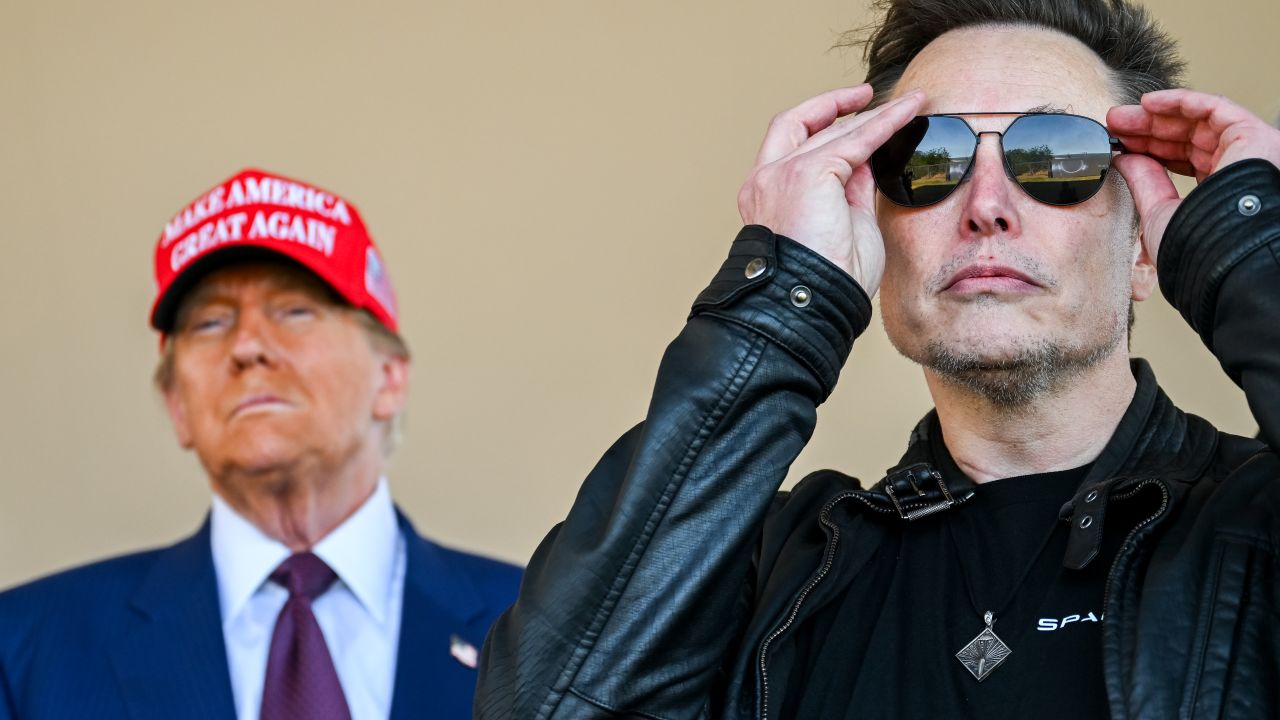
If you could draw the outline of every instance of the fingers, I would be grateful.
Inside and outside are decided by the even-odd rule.
[[[882,113],[889,112],[892,107],[908,103],[912,108],[904,121],[894,128],[895,132],[917,115],[923,104],[925,95],[919,90],[912,90],[904,95],[874,109],[863,112],[836,123],[814,135],[798,147],[789,157],[804,154],[858,130],[864,125]]]
[[[1256,120],[1256,116],[1241,106],[1222,96],[1209,94],[1186,89],[1173,89],[1144,94],[1141,100],[1141,107],[1154,115],[1164,117],[1170,120],[1181,119],[1190,122],[1205,122],[1212,128],[1220,131],[1235,123]]]
[[[1156,264],[1165,229],[1181,201],[1177,191],[1161,163],[1150,157],[1139,155],[1123,155],[1115,159],[1114,166],[1126,180],[1135,203],[1140,222],[1142,244],[1153,265]]]
[[[1107,126],[1128,151],[1150,155],[1165,164],[1170,170],[1202,179],[1217,169],[1225,161],[1230,162],[1238,156],[1268,156],[1265,123],[1241,106],[1223,97],[1184,89],[1151,92],[1143,96],[1140,104],[1114,107],[1107,114]]]
[[[1182,89],[1150,92],[1141,98],[1141,104],[1112,107],[1107,116],[1108,128],[1120,133],[1138,135],[1150,135],[1159,139],[1208,142],[1214,132],[1219,133],[1236,123],[1259,121],[1252,113],[1224,97]]]
[[[850,178],[845,184],[845,196],[847,204],[851,206],[865,209],[869,212],[874,213],[875,205],[875,186],[873,176],[869,165],[860,165],[854,169]]]
[[[892,133],[912,119],[923,103],[923,93],[909,93],[896,101],[861,113],[871,98],[870,87],[864,86],[817,97],[775,118],[761,148],[757,163],[738,193],[738,207],[744,223],[764,225],[805,245],[845,270],[869,293],[875,293],[883,270],[884,242],[874,220],[875,188],[867,159]],[[833,127],[838,116],[858,113]]]
[[[1143,96],[1140,104],[1112,108],[1107,115],[1108,128],[1132,154],[1122,154],[1114,159],[1114,165],[1128,183],[1141,220],[1143,244],[1150,258],[1155,262],[1165,229],[1180,203],[1177,191],[1164,169],[1195,177],[1200,182],[1220,168],[1245,159],[1264,159],[1280,167],[1280,132],[1240,106],[1223,97],[1179,89],[1149,93]]]
[[[1147,217],[1158,206],[1169,201],[1179,201],[1179,196],[1177,190],[1161,163],[1152,158],[1141,155],[1122,155],[1114,159],[1113,165],[1123,176],[1135,201],[1137,211],[1141,217]]]
[[[1221,132],[1237,122],[1258,121],[1256,117],[1250,116],[1228,123],[1223,117],[1237,117],[1232,113],[1195,117],[1152,113],[1142,106],[1132,105],[1113,108],[1108,114],[1108,127],[1116,135],[1147,136],[1157,139],[1186,143],[1209,151],[1218,145]]]
[[[892,102],[861,115],[849,123],[851,127],[843,133],[835,134],[798,153],[797,156],[818,160],[825,160],[836,156],[846,164],[850,172],[867,162],[873,152],[886,142],[890,136],[913,119],[923,104],[925,95],[922,91],[915,90]],[[847,181],[850,175],[841,173],[841,181]]]
[[[860,110],[870,102],[873,94],[871,86],[865,83],[854,87],[833,90],[809,99],[793,108],[778,115],[771,122],[757,156],[757,166],[773,162],[790,154],[814,134],[830,126],[837,118]]]
[[[1208,173],[1199,170],[1200,167],[1211,167],[1215,161],[1216,146],[1207,150],[1196,147],[1188,143],[1156,139],[1148,136],[1133,136],[1120,133],[1114,133],[1121,142],[1127,152],[1148,155],[1162,163],[1171,171],[1188,176],[1202,176]]]
[[[1111,132],[1119,134],[1146,135],[1150,133],[1152,114],[1140,105],[1121,105],[1111,107],[1106,114],[1106,126]]]

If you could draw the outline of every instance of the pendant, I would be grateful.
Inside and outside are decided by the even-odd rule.
[[[980,683],[1012,654],[1012,650],[991,630],[995,619],[992,611],[987,611],[984,615],[985,628],[978,635],[955,655],[964,666]]]

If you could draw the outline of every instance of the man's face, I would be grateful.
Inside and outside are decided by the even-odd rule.
[[[299,470],[339,468],[357,458],[380,458],[385,426],[403,406],[407,389],[407,361],[375,352],[354,311],[336,302],[318,279],[300,268],[275,262],[227,266],[204,277],[184,298],[173,333],[174,381],[164,396],[181,445],[195,450],[217,488],[242,496],[260,489],[254,482],[288,476]]]
[[[1126,332],[1130,298],[1141,300],[1150,292],[1155,274],[1136,242],[1132,201],[1122,185],[1109,181],[1096,196],[1078,205],[1057,208],[1032,199],[1006,176],[996,136],[983,134],[969,178],[944,201],[922,209],[902,208],[879,198],[877,213],[886,241],[886,269],[881,293],[883,320],[891,341],[904,355],[999,402],[1019,402],[1053,386],[1054,375],[1089,365],[1122,345]],[[1105,121],[1106,110],[1115,103],[1105,66],[1095,54],[1073,38],[1051,31],[1027,27],[989,26],[952,31],[935,40],[912,61],[897,87],[897,94],[919,87],[927,93],[923,113],[1063,111]],[[1004,131],[1015,116],[966,116],[974,131]],[[955,282],[968,275],[991,275]]]

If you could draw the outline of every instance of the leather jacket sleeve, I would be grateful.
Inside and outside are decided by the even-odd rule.
[[[1113,716],[1131,718],[1278,718],[1276,684],[1280,642],[1276,608],[1280,590],[1280,461],[1277,452],[1280,428],[1280,170],[1264,160],[1234,162],[1210,176],[1185,198],[1168,225],[1157,261],[1162,290],[1245,393],[1269,449],[1227,433],[1217,433],[1213,451],[1189,473],[1154,473],[1173,496],[1171,511],[1128,541],[1130,562],[1112,569],[1109,579],[1112,602],[1106,609],[1106,669]]]
[[[742,229],[724,265],[695,302],[687,324],[663,355],[647,417],[609,449],[586,479],[566,519],[549,533],[532,556],[516,604],[494,625],[483,649],[475,718],[591,718],[595,717],[692,718],[708,715],[709,697],[723,658],[742,626],[750,595],[750,565],[763,520],[792,461],[812,435],[816,408],[830,393],[855,338],[870,323],[871,301],[847,274],[800,245],[757,225]]]
[[[1171,220],[1162,243],[1158,259],[1158,275],[1162,291],[1220,361],[1225,371],[1244,391],[1253,414],[1261,429],[1261,439],[1274,449],[1280,449],[1280,294],[1280,169],[1263,159],[1240,161],[1218,171],[1187,196]]]

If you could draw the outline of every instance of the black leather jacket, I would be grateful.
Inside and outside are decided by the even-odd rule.
[[[810,610],[851,584],[885,532],[872,515],[906,518],[966,501],[966,494],[913,465],[922,442],[915,442],[901,466],[869,491],[835,471],[812,474],[789,493],[776,493],[786,471],[813,431],[816,406],[829,395],[855,338],[871,320],[871,303],[849,277],[803,247],[762,227],[746,227],[662,361],[647,418],[610,448],[587,478],[566,520],[551,531],[531,559],[518,601],[495,625],[484,648],[475,714],[476,718],[774,718],[805,680],[793,675],[796,638],[814,629]],[[1142,522],[1128,534],[1110,570],[1106,588],[1103,665],[1113,718],[1275,718],[1280,716],[1280,466],[1274,449],[1280,436],[1280,170],[1264,161],[1246,161],[1222,169],[1188,196],[1168,228],[1159,257],[1160,286],[1246,394],[1266,442],[1228,435],[1171,405],[1144,362],[1134,361],[1139,388],[1119,427],[1062,517],[1072,525],[1064,565],[1081,568],[1097,553],[1108,505],[1138,502]],[[1240,199],[1256,196],[1262,211],[1246,215]],[[792,302],[797,286],[808,287],[809,304]]]

